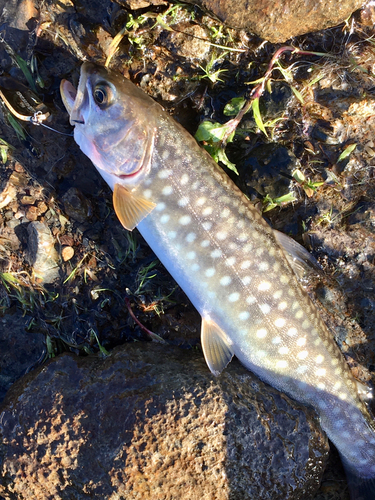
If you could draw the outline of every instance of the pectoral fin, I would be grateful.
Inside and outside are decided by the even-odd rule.
[[[201,342],[205,359],[210,370],[215,376],[219,375],[229,363],[233,357],[233,353],[231,347],[232,343],[225,333],[220,328],[216,323],[209,319],[202,318],[201,337]]]
[[[113,203],[116,214],[122,225],[128,230],[132,231],[138,224],[143,219],[155,208],[156,204],[140,196],[136,193],[130,191],[125,187],[119,184],[115,184],[113,194]]]

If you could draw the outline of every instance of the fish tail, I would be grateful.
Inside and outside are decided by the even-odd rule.
[[[370,478],[366,477],[361,477],[353,473],[352,469],[345,468],[347,469],[345,470],[350,493],[351,500],[375,500],[375,476]]]

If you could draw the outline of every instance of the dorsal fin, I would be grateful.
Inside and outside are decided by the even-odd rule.
[[[323,273],[322,269],[316,260],[305,248],[293,239],[280,231],[272,230],[278,243],[283,250],[285,256],[298,278],[302,279],[314,273],[320,275]]]
[[[116,214],[122,225],[128,230],[132,231],[138,224],[143,219],[155,208],[156,204],[140,196],[135,192],[131,192],[125,187],[119,184],[115,184],[113,194],[113,203]]]
[[[211,372],[216,376],[220,375],[220,374],[229,363],[233,357],[233,353],[230,340],[220,327],[213,321],[202,317],[201,336],[201,343],[206,362]]]

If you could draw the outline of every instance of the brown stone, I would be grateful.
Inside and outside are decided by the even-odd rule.
[[[200,500],[204,499],[227,500],[306,500],[317,491],[327,455],[327,440],[320,428],[315,414],[260,381],[237,362],[232,362],[219,378],[211,376],[201,353],[153,343],[138,342],[127,344],[115,350],[107,358],[92,357],[84,358],[66,354],[55,358],[15,384],[0,409],[0,462],[2,466],[0,493],[5,499],[45,500],[50,498],[83,500],[87,498],[106,500],[117,498],[129,500]]]
[[[203,10],[213,14],[221,21],[231,27],[245,29],[271,42],[276,43],[284,42],[292,37],[334,26],[344,21],[357,9],[363,5],[363,0],[280,0],[234,0],[185,0],[189,3],[193,3],[200,6]]]

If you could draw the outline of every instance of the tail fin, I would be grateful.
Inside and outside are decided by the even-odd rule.
[[[375,477],[367,478],[361,477],[353,473],[350,469],[346,469],[346,475],[348,483],[350,494],[351,500],[375,500]]]

